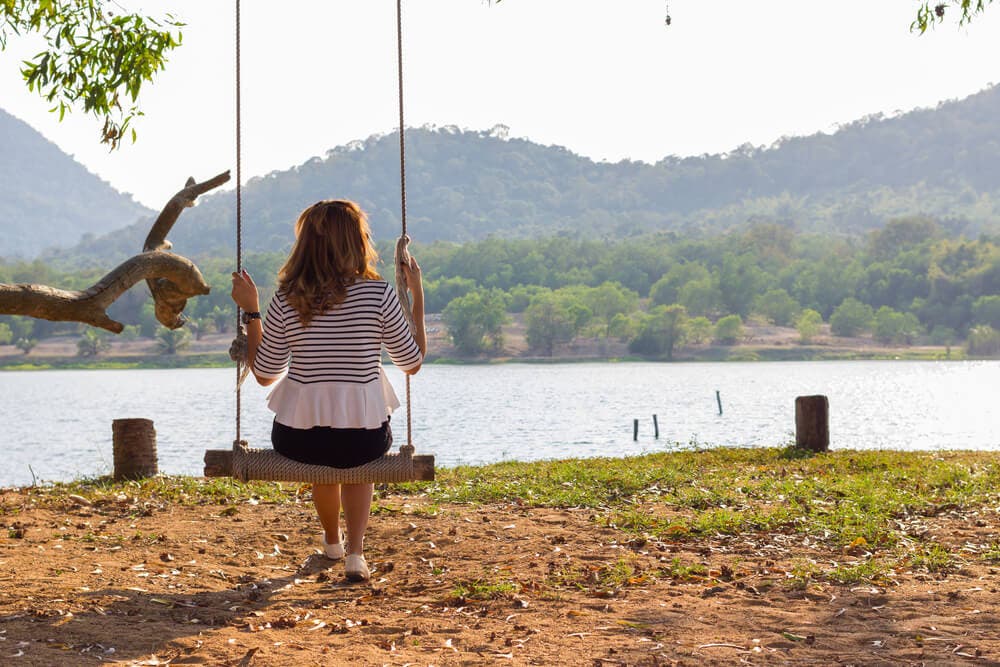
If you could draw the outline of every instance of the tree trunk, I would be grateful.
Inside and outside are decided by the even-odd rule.
[[[824,452],[829,450],[829,405],[828,398],[823,395],[797,397],[795,403],[796,441],[796,447],[803,448],[816,452]]]
[[[158,470],[155,429],[152,420],[140,418],[115,419],[112,424],[114,469],[113,477],[116,481],[140,479],[158,474]]]

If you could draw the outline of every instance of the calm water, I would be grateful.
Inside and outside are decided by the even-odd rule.
[[[440,466],[501,461],[632,454],[682,447],[694,442],[705,445],[782,446],[794,438],[794,397],[807,394],[827,394],[831,408],[831,439],[833,448],[952,449],[1000,449],[1000,362],[862,362],[761,363],[504,365],[492,366],[426,366],[412,381],[414,442],[418,453],[434,453]],[[0,372],[0,416],[5,464],[0,471],[0,486],[31,484],[32,480],[62,481],[112,472],[111,421],[116,418],[143,417],[154,419],[161,472],[200,475],[204,450],[230,448],[235,432],[234,371],[227,369],[184,369],[178,370]],[[266,390],[250,382],[243,390],[243,435],[255,446],[268,446],[271,417],[265,406]],[[405,440],[405,410],[393,418],[397,443]],[[393,368],[386,369],[401,398],[405,400],[403,375]],[[652,414],[658,415],[660,439],[653,439]],[[639,440],[632,441],[632,422],[640,418]],[[715,391],[721,391],[723,414],[719,416]]]

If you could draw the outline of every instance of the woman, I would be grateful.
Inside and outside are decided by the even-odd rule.
[[[269,406],[275,413],[271,440],[276,451],[298,461],[344,468],[361,465],[381,457],[391,446],[390,414],[400,404],[381,367],[381,349],[384,344],[394,364],[409,375],[418,372],[426,350],[422,273],[415,259],[400,267],[412,296],[413,332],[406,323],[396,292],[375,270],[378,259],[365,215],[355,202],[326,199],[302,211],[295,225],[295,242],[288,258],[279,271],[277,289],[268,307],[266,319],[260,320],[258,290],[248,272],[232,273],[232,298],[245,313],[250,367],[259,384],[266,386],[280,380],[269,396]],[[346,555],[345,574],[352,581],[368,580],[370,573],[362,552],[372,499],[373,484],[358,484],[318,484],[313,487],[313,501],[324,531],[323,541],[325,556],[338,561]],[[346,523],[346,546],[342,541],[340,522],[341,505]]]

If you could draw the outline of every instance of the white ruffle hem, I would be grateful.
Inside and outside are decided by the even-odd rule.
[[[364,384],[341,382],[324,382],[305,384],[283,377],[268,396],[268,407],[273,411],[278,422],[290,427],[306,429],[317,426],[377,429],[400,404],[395,392],[384,371],[380,367],[378,379]]]

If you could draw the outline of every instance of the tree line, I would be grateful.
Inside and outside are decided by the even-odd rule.
[[[466,356],[497,354],[503,350],[503,327],[514,313],[523,316],[529,345],[540,354],[551,354],[556,346],[583,335],[626,340],[634,354],[670,359],[676,346],[684,342],[738,343],[749,317],[798,329],[802,341],[812,340],[825,322],[834,336],[870,336],[882,342],[904,345],[922,341],[941,345],[967,343],[972,354],[1000,354],[1000,237],[984,235],[974,239],[953,236],[931,217],[910,217],[893,220],[862,238],[803,233],[790,226],[763,222],[721,235],[693,238],[667,233],[603,241],[564,235],[532,240],[490,239],[463,244],[442,242],[412,245],[424,268],[427,312],[440,313],[457,350]],[[231,258],[207,258],[199,263],[213,293],[188,302],[189,335],[232,331],[235,316],[229,298]],[[40,261],[0,263],[0,282],[38,282],[72,288],[90,286],[99,276],[91,270],[67,275]],[[144,287],[136,287],[111,307],[109,314],[127,324],[126,336],[156,336],[159,328]],[[24,344],[57,333],[80,333],[79,325],[0,317],[0,343]],[[250,253],[244,262],[261,286],[273,286],[284,253]],[[391,244],[380,244],[382,258],[392,258]]]

